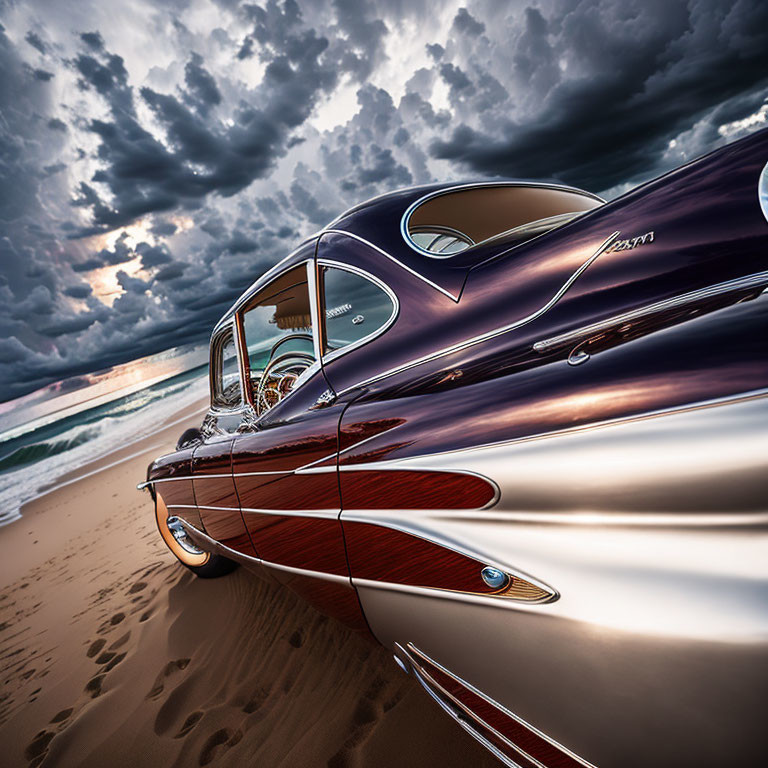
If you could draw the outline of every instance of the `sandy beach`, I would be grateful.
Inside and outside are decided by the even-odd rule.
[[[0,529],[0,666],[3,672],[0,699],[0,755],[6,768],[44,766],[206,766],[373,766],[497,766],[497,762],[446,717],[413,680],[396,668],[390,653],[317,613],[287,589],[241,568],[220,580],[198,580],[175,561],[155,531],[150,496],[135,489],[152,457],[172,448],[183,428],[201,423],[201,405],[174,415],[153,435],[57,481],[59,487],[25,506],[20,520]]]

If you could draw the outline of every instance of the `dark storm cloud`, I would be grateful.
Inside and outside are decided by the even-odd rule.
[[[159,237],[172,235],[176,232],[178,228],[176,224],[170,221],[156,220],[151,227],[152,234]]]
[[[47,49],[44,43],[38,34],[31,30],[26,33],[25,39],[27,43],[36,49],[42,54],[47,54]]]
[[[498,136],[463,124],[456,125],[448,137],[431,142],[432,156],[458,162],[476,174],[557,179],[600,191],[648,172],[659,159],[672,138],[716,106],[735,98],[729,117],[732,121],[749,113],[768,88],[768,4],[759,0],[747,0],[733,5],[690,4],[679,2],[648,3],[632,18],[616,13],[600,13],[609,8],[609,3],[587,2],[563,5],[561,11],[550,14],[529,11],[521,47],[527,47],[529,55],[516,63],[531,74],[537,66],[536,55],[547,66],[549,53],[559,51],[578,56],[588,69],[587,76],[558,82],[543,98],[542,109],[524,121],[510,121]],[[744,100],[742,93],[751,90],[754,98]]]
[[[64,293],[68,296],[78,299],[86,299],[92,292],[91,286],[85,283],[79,283],[81,284],[74,285],[64,289]]]
[[[101,139],[98,155],[103,167],[92,179],[108,188],[111,199],[106,201],[93,185],[83,185],[76,204],[91,209],[94,224],[78,233],[86,235],[126,224],[145,213],[168,210],[183,205],[189,206],[211,194],[233,196],[272,170],[275,161],[294,145],[292,132],[304,123],[321,95],[333,90],[341,73],[359,67],[353,56],[340,61],[328,53],[328,40],[303,24],[298,5],[289,1],[282,5],[270,1],[265,8],[247,5],[247,15],[254,24],[252,36],[260,44],[266,67],[263,82],[233,109],[231,126],[209,117],[209,109],[221,103],[221,93],[199,54],[193,54],[185,67],[185,87],[180,98],[144,86],[139,93],[166,131],[167,144],[154,137],[136,118],[133,106],[134,93],[128,85],[123,59],[107,51],[102,39],[82,36],[94,53],[78,55],[73,63],[82,76],[83,87],[92,87],[109,103],[113,121],[93,120],[89,129]]]
[[[177,262],[173,262],[160,269],[155,275],[155,280],[162,281],[169,281],[174,280],[182,276],[188,265],[183,262]]]
[[[187,86],[187,96],[190,103],[203,113],[207,112],[210,108],[221,103],[222,98],[213,76],[203,66],[203,58],[194,52],[185,67],[185,82]]]
[[[136,246],[136,252],[141,258],[142,266],[146,269],[165,264],[167,264],[173,260],[173,256],[165,245],[155,246],[143,242]]]
[[[453,28],[458,32],[474,36],[482,34],[485,30],[485,25],[477,20],[468,12],[466,8],[460,8],[453,21]]]

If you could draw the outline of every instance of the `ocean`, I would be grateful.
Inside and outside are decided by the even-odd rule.
[[[57,479],[94,460],[149,436],[172,413],[195,403],[205,396],[208,390],[207,346],[196,346],[171,350],[93,374],[59,382],[17,400],[0,404],[0,526],[20,519],[22,506],[56,484]]]

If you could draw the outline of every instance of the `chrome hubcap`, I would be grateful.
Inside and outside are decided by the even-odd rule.
[[[169,530],[178,544],[188,553],[199,555],[205,552],[195,545],[189,537],[179,518],[175,517],[169,517],[166,524]]]

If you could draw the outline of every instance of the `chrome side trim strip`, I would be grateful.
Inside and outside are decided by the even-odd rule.
[[[260,476],[290,476],[303,468],[292,470],[257,471],[236,473],[217,473],[181,476],[155,479],[145,481],[136,487],[140,490],[146,486],[156,483],[189,480],[200,481],[198,480]],[[332,467],[334,472],[336,467]]]
[[[520,187],[552,190],[575,193],[595,200],[602,203],[607,201],[594,194],[566,185],[541,182],[506,181],[498,182],[476,182],[457,185],[430,192],[418,199],[409,206],[401,218],[400,227],[401,236],[409,247],[422,255],[435,258],[435,254],[420,247],[413,242],[408,231],[408,225],[411,217],[418,207],[432,199],[458,191],[475,188],[506,187]]]
[[[251,508],[243,507],[241,511],[244,513],[250,513],[266,515],[294,517],[334,519],[338,519],[339,513],[339,509],[300,509],[302,510],[271,508],[267,509],[263,508]]]
[[[396,592],[420,597],[446,599],[452,601],[503,609],[519,611],[540,613],[542,606],[552,603],[554,599],[535,601],[512,598],[501,595],[474,593],[429,587],[418,586],[377,580],[365,579],[353,576],[351,580],[354,587],[360,589],[369,588],[389,592]],[[511,573],[511,569],[506,569]]]
[[[603,242],[589,258],[579,266],[577,270],[568,278],[552,298],[543,306],[531,314],[505,326],[500,327],[450,346],[407,362],[388,370],[358,382],[341,390],[337,395],[342,395],[354,389],[370,384],[421,364],[462,350],[523,326],[539,318],[555,305],[577,279],[616,239],[620,235],[620,231],[615,231],[607,238]]]
[[[351,588],[352,586],[349,577],[279,564],[268,561],[236,551],[213,539],[183,519],[179,518],[180,523],[192,541],[206,551],[220,554],[228,558],[239,562],[263,566],[275,570],[332,582]]]
[[[224,506],[202,505],[176,504],[169,504],[165,506],[169,509],[186,509],[222,511],[239,512],[239,508]]]
[[[411,662],[410,669],[425,691],[463,730],[471,736],[490,752],[502,763],[509,768],[523,768],[500,751],[492,744],[464,718],[446,702],[442,700],[426,681],[421,672]],[[529,758],[533,764],[542,768],[547,768],[539,762]],[[509,743],[506,739],[497,734],[504,742]],[[517,751],[522,751],[517,749],[510,744],[510,746]],[[399,644],[395,644],[400,648]]]
[[[266,567],[271,569],[293,574],[336,583],[352,588],[349,577],[340,575],[289,566],[264,560],[260,560],[261,564]]]
[[[325,229],[322,234],[337,234],[346,236],[357,240],[367,246],[378,252],[408,272],[450,298],[455,302],[458,302],[459,296],[453,294],[432,281],[412,268],[408,266],[378,246],[358,235],[345,230],[333,229]]]
[[[690,303],[726,294],[768,285],[768,270],[689,292],[605,319],[534,343],[533,350],[543,354],[555,348],[586,339],[584,338],[627,322],[631,322],[649,315],[683,306]]]
[[[496,709],[528,730],[534,733],[543,740],[581,764],[586,768],[596,768],[596,767],[532,725],[451,671],[408,642],[406,649],[398,643],[398,650],[403,653],[416,671],[420,671],[428,676],[427,672],[421,668],[416,659],[420,656],[439,669],[445,674],[476,695],[484,700]],[[525,752],[513,744],[515,749],[528,756]],[[435,683],[441,691],[442,687]]]
[[[148,480],[141,484],[142,487],[156,483],[189,480],[199,480],[208,478],[212,479],[221,478],[231,478],[232,474],[208,474],[204,475],[194,475],[171,477]]]

